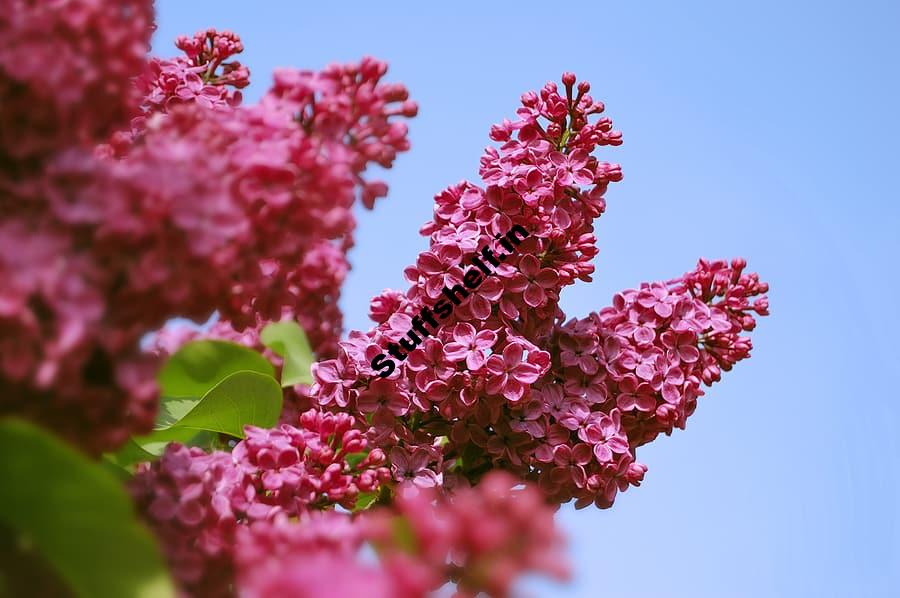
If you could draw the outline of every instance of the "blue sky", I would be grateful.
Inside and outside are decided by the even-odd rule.
[[[576,578],[569,586],[532,582],[526,587],[539,596],[736,597],[875,597],[900,595],[900,406],[897,401],[900,248],[896,141],[900,136],[897,33],[900,5],[888,2],[622,3],[453,2],[444,9],[383,4],[163,0],[159,3],[158,54],[171,55],[173,36],[210,26],[233,29],[243,37],[253,82],[245,96],[252,102],[266,90],[275,66],[317,67],[370,54],[390,61],[390,79],[405,82],[422,108],[411,126],[412,150],[387,174],[391,195],[372,213],[362,213],[343,304],[349,328],[366,328],[368,299],[384,287],[405,288],[401,272],[427,244],[415,231],[431,216],[433,194],[462,178],[477,179],[478,160],[491,123],[513,115],[519,95],[570,69],[591,82],[626,141],[603,156],[622,164],[626,178],[608,192],[608,212],[598,221],[599,252],[595,282],[566,288],[562,305],[570,316],[603,308],[616,290],[684,273],[700,258],[744,256],[771,286],[772,313],[753,334],[754,353],[707,393],[686,429],[639,451],[649,470],[643,486],[626,492],[609,511],[563,509],[558,519],[569,537]]]

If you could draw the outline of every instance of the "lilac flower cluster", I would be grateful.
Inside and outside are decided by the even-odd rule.
[[[743,260],[708,262],[701,260],[696,270],[668,283],[652,283],[616,295],[611,306],[580,320],[575,319],[556,327],[548,344],[552,357],[552,369],[535,387],[533,400],[514,412],[520,421],[509,424],[514,431],[524,434],[522,462],[530,462],[544,491],[558,503],[576,499],[577,508],[593,503],[600,507],[611,506],[617,493],[640,482],[647,468],[635,460],[635,448],[684,426],[703,393],[702,386],[718,381],[722,370],[749,356],[751,342],[740,334],[756,327],[752,314],[766,315],[768,307],[765,297],[750,300],[768,289],[755,274],[745,274]]]
[[[358,196],[368,207],[387,191],[384,183],[362,177],[372,162],[388,168],[408,144],[403,118],[417,111],[403,86],[381,82],[387,65],[367,57],[358,64],[331,66],[320,72],[286,69],[276,73],[274,85],[257,106],[240,108],[237,89],[247,84],[247,70],[231,58],[243,48],[235,34],[211,30],[177,41],[185,57],[147,63],[144,56],[152,29],[150,0],[109,3],[89,0],[32,3],[8,0],[0,11],[0,100],[3,104],[0,173],[0,275],[6,283],[0,293],[0,382],[7,391],[0,400],[0,413],[22,414],[47,426],[94,455],[121,445],[130,434],[149,432],[157,409],[156,358],[139,350],[140,339],[176,315],[203,321],[217,310],[237,332],[286,315],[299,318],[319,355],[333,355],[342,324],[337,299],[348,265],[345,256],[356,224],[350,209]]]
[[[229,596],[237,590],[241,596],[314,595],[328,587],[342,587],[349,595],[366,586],[374,596],[424,597],[450,579],[458,585],[461,597],[486,592],[493,596],[506,596],[520,574],[531,571],[566,576],[561,538],[553,526],[553,510],[534,486],[516,489],[517,479],[503,472],[490,473],[477,488],[461,488],[450,497],[411,484],[400,488],[391,506],[376,508],[359,518],[331,509],[337,504],[352,510],[359,492],[376,493],[392,475],[381,465],[386,458],[378,448],[370,451],[352,417],[312,411],[302,414],[299,427],[284,425],[273,431],[247,427],[247,437],[229,453],[170,444],[159,462],[141,465],[130,487],[136,503],[163,544],[173,573],[186,595]],[[375,545],[381,562],[378,567],[362,563],[359,552],[365,541]]]
[[[26,184],[24,177],[39,170],[44,159],[65,147],[93,145],[127,124],[138,98],[131,79],[142,70],[152,31],[153,6],[149,0],[49,0],[38,2],[23,0],[0,0],[0,104],[0,146],[3,158],[0,164],[0,187],[5,195],[13,191],[17,184]]]
[[[238,531],[237,571],[236,584],[241,596],[252,598],[271,596],[371,596],[375,598],[425,598],[450,580],[456,585],[456,596],[509,596],[517,576],[527,572],[542,572],[561,577],[567,574],[561,554],[561,538],[553,526],[553,513],[534,488],[514,490],[515,478],[495,471],[476,488],[462,490],[449,498],[426,492],[402,492],[390,508],[378,508],[355,519],[337,512],[307,514],[294,523],[283,519],[255,523]],[[375,547],[379,561],[367,564],[360,555],[366,541]]]
[[[510,596],[516,581],[525,573],[541,573],[560,579],[567,578],[568,570],[563,552],[564,541],[553,522],[554,510],[536,488],[530,485],[522,486],[519,479],[505,472],[495,471],[486,475],[476,487],[458,489],[449,496],[442,496],[433,490],[400,488],[392,511],[374,511],[372,539],[386,568],[410,598],[430,595],[448,579],[454,582],[459,597],[493,596],[498,597]],[[402,543],[397,541],[398,514],[400,523]]]
[[[368,333],[352,332],[335,359],[314,364],[314,396],[323,407],[367,415],[371,424],[369,439],[388,450],[396,481],[409,480],[422,487],[474,484],[491,469],[505,469],[525,480],[538,481],[552,501],[609,507],[618,492],[641,482],[647,467],[636,461],[635,448],[684,424],[702,394],[701,385],[716,381],[720,372],[749,355],[750,341],[742,334],[755,326],[754,314],[767,314],[766,285],[754,274],[744,273],[745,262],[700,262],[696,270],[674,281],[650,284],[617,295],[612,306],[582,320],[566,321],[558,305],[561,288],[580,279],[589,280],[597,250],[592,221],[604,211],[606,185],[621,178],[620,168],[591,156],[596,147],[622,142],[608,119],[590,120],[604,109],[588,95],[589,85],[565,73],[563,91],[550,82],[538,93],[524,94],[517,121],[493,126],[490,137],[503,145],[487,149],[480,163],[485,189],[464,181],[437,195],[434,220],[421,228],[431,244],[405,272],[411,286],[405,294],[389,290],[372,300],[371,315],[377,326]],[[516,225],[532,233],[518,248],[518,264],[513,259],[496,268],[494,283],[453,312],[453,321],[432,334],[400,340],[409,353],[396,371],[381,379],[374,367],[381,350],[405,336],[416,314],[448,288],[465,283],[465,274],[456,264],[471,258],[482,245],[498,250],[496,237]]]
[[[240,90],[249,85],[249,70],[239,62],[227,60],[243,51],[243,45],[239,37],[232,32],[209,29],[196,33],[193,37],[181,36],[176,40],[176,47],[184,52],[184,56],[167,59],[152,58],[145,73],[139,78],[137,85],[143,99],[142,112],[149,114],[168,111],[174,105],[186,103],[196,103],[209,108],[222,108],[235,107],[241,103],[242,96]]]
[[[270,520],[280,515],[295,517],[309,511],[337,505],[352,509],[361,492],[374,492],[391,476],[384,464],[386,455],[378,449],[368,450],[368,444],[354,419],[349,415],[307,411],[300,417],[298,426],[283,425],[271,431],[247,426],[246,437],[230,452],[208,452],[171,443],[160,461],[141,465],[130,486],[138,507],[161,539],[175,577],[186,590],[202,596],[223,594],[231,579],[235,549],[235,534],[238,527],[255,521]]]
[[[233,580],[242,598],[267,598],[271,596],[311,597],[326,596],[368,596],[374,598],[405,598],[388,573],[373,564],[363,562],[360,556],[367,534],[366,526],[343,513],[329,511],[304,514],[295,523],[280,517],[270,521],[259,522],[240,528],[236,539],[238,547],[234,555],[236,573]]]

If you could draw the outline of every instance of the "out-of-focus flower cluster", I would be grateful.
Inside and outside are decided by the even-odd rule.
[[[63,148],[97,143],[128,122],[138,97],[131,80],[142,69],[152,30],[152,3],[148,0],[49,0],[38,2],[23,0],[0,0],[0,169],[0,188],[5,196],[10,190],[6,188],[21,176],[34,173],[45,159]]]
[[[390,168],[398,152],[409,148],[402,118],[417,111],[402,85],[381,82],[387,65],[367,57],[357,64],[331,66],[319,72],[287,69],[276,73],[274,85],[257,106],[240,108],[237,90],[248,83],[248,70],[231,58],[243,48],[235,34],[211,30],[177,41],[186,56],[166,61],[144,58],[151,29],[152,2],[79,0],[35,3],[8,0],[0,12],[0,145],[0,279],[0,381],[5,389],[0,412],[24,414],[45,424],[93,454],[117,447],[131,434],[149,431],[156,411],[155,357],[141,352],[138,341],[176,315],[205,321],[216,310],[237,331],[283,316],[298,318],[319,355],[333,355],[342,325],[337,303],[355,223],[350,207],[358,196],[368,207],[387,191],[384,183],[362,178],[370,163]]]
[[[521,480],[506,472],[495,471],[486,475],[476,487],[458,489],[450,495],[442,495],[435,489],[423,490],[407,484],[399,489],[392,511],[374,510],[371,517],[372,539],[387,571],[393,576],[400,595],[412,597],[427,595],[448,580],[455,583],[458,596],[508,596],[519,577],[528,573],[541,573],[561,579],[569,575],[563,551],[563,538],[555,528],[553,519],[554,509],[548,506],[542,493],[532,486],[521,486]]]
[[[349,511],[333,511],[335,504],[352,510],[361,492],[376,496],[392,475],[383,465],[386,456],[377,448],[369,451],[361,431],[350,416],[329,414],[311,410],[302,415],[298,427],[283,425],[273,431],[247,427],[247,437],[229,453],[170,444],[160,461],[141,466],[130,486],[138,506],[162,542],[170,565],[182,589],[192,596],[230,596],[236,586],[241,596],[316,595],[339,577],[344,590],[335,595],[424,596],[449,580],[457,583],[463,596],[485,591],[496,597],[506,595],[519,575],[528,572],[542,572],[562,577],[566,572],[561,552],[562,542],[553,525],[553,511],[535,487],[513,489],[519,482],[509,474],[496,471],[475,488],[463,488],[451,497],[410,484],[403,486],[389,508],[375,508],[361,519],[352,518]],[[364,542],[371,542],[381,559],[380,568],[361,562],[359,553]]]
[[[377,448],[370,450],[361,430],[352,416],[311,410],[302,414],[296,426],[284,424],[271,431],[247,426],[246,437],[230,452],[216,451],[211,453],[173,443],[158,462],[141,465],[132,482],[132,492],[138,505],[162,541],[173,571],[182,586],[199,596],[215,595],[224,591],[230,581],[235,548],[235,532],[239,525],[273,519],[280,515],[292,517],[317,509],[338,506],[352,509],[360,493],[374,493],[390,476],[383,452]]]
[[[480,162],[485,188],[463,182],[437,195],[434,219],[421,228],[431,244],[405,272],[411,286],[405,294],[389,290],[372,300],[371,317],[378,325],[368,333],[352,332],[335,359],[315,364],[313,395],[323,407],[347,411],[371,418],[370,438],[389,453],[396,481],[409,480],[422,487],[474,484],[491,469],[505,469],[525,480],[537,480],[552,501],[609,507],[618,492],[641,482],[647,467],[636,461],[635,448],[684,424],[702,393],[701,386],[718,380],[720,373],[750,354],[750,340],[742,334],[755,326],[754,314],[767,314],[766,284],[744,270],[744,260],[700,262],[697,269],[673,281],[645,285],[616,295],[612,306],[581,320],[567,322],[558,305],[560,290],[579,279],[590,280],[596,248],[592,221],[605,210],[604,193],[609,183],[621,179],[620,168],[592,156],[597,146],[618,145],[622,138],[607,118],[594,119],[604,108],[589,95],[589,86],[568,73],[563,75],[563,91],[550,82],[538,93],[525,93],[517,120],[493,126],[491,136],[501,147],[487,149]],[[454,311],[435,326],[413,329],[421,307],[434,305],[457,285],[468,295]],[[487,258],[483,246],[497,255],[519,256],[496,264],[493,273],[474,285],[464,269],[473,257]],[[393,344],[406,352],[398,369],[383,379],[373,371],[369,361]],[[518,224],[531,233],[511,255],[498,237]]]

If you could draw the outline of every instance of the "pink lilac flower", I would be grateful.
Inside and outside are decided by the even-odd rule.
[[[524,302],[531,307],[537,307],[543,304],[547,298],[546,289],[553,289],[558,281],[558,274],[550,268],[541,268],[538,259],[532,255],[524,255],[518,264],[519,271],[508,284],[508,289],[515,292],[522,292]]]
[[[477,488],[462,488],[448,496],[425,489],[413,493],[401,491],[391,507],[380,507],[355,518],[343,512],[307,513],[296,522],[280,517],[240,527],[236,532],[235,583],[239,595],[252,597],[278,595],[303,596],[335,595],[416,598],[430,596],[450,579],[458,596],[490,595],[502,598],[511,594],[514,581],[526,573],[545,573],[562,579],[568,573],[561,555],[562,538],[554,528],[552,510],[542,502],[540,493],[531,486],[515,490],[516,480],[507,474],[493,472]],[[375,547],[376,559],[365,559],[363,549],[368,544]]]
[[[592,170],[588,167],[588,160],[589,156],[582,150],[577,150],[568,155],[557,152],[552,152],[549,156],[550,162],[557,167],[557,183],[564,185],[588,185],[593,182],[594,174]]]
[[[697,362],[700,356],[700,352],[696,345],[695,334],[690,331],[678,332],[672,331],[668,331],[661,336],[662,343],[673,355],[674,359],[689,363]]]
[[[502,354],[494,354],[486,361],[486,368],[490,373],[487,383],[487,390],[493,394],[501,394],[510,401],[517,402],[524,395],[526,387],[538,379],[540,371],[537,367],[523,360],[523,348],[521,344],[511,343],[504,348]]]
[[[407,394],[398,390],[396,386],[387,380],[379,379],[370,383],[369,387],[360,393],[357,399],[357,406],[361,413],[374,413],[382,411],[387,411],[398,417],[405,415],[410,409],[410,401]]]
[[[482,282],[477,289],[471,292],[466,304],[462,306],[458,315],[462,319],[468,319],[487,320],[492,314],[493,308],[503,295],[504,286],[497,278],[489,277]]]
[[[543,415],[543,406],[538,399],[530,401],[519,410],[513,410],[511,416],[510,427],[513,431],[526,433],[534,438],[540,438],[545,435],[546,425]]]
[[[130,486],[135,502],[159,539],[172,572],[182,588],[190,594],[203,595],[227,595],[233,568],[232,559],[235,528],[245,514],[235,508],[235,504],[243,504],[244,473],[236,468],[230,454],[224,452],[206,453],[201,449],[170,444],[161,459],[152,465],[141,465]]]
[[[636,409],[640,411],[649,412],[656,408],[656,400],[652,386],[647,383],[638,381],[637,377],[631,374],[627,374],[621,380],[618,385],[619,393],[616,400],[619,408],[626,412]]]
[[[419,350],[414,351],[408,356],[407,367],[410,372],[415,372],[414,382],[415,388],[424,393],[437,382],[444,382],[450,379],[457,370],[453,361],[446,353],[447,347],[438,340],[434,339],[426,339]],[[472,363],[477,365],[479,357],[483,363],[484,358],[479,348],[472,355]],[[395,385],[392,381],[389,385]]]
[[[463,322],[456,325],[453,331],[453,341],[444,345],[444,353],[448,359],[455,362],[464,361],[467,368],[471,371],[479,370],[488,360],[484,351],[491,349],[497,339],[497,334],[490,330],[482,330],[476,333],[475,329],[471,324]]]
[[[433,460],[433,454],[426,448],[420,447],[411,452],[395,446],[391,451],[390,456],[393,474],[397,481],[407,481],[420,488],[428,488],[438,485],[441,480],[441,476],[428,468],[428,464]]]
[[[146,122],[146,117],[158,112],[166,112],[176,105],[187,103],[196,103],[205,108],[226,110],[240,105],[242,97],[240,90],[249,84],[249,70],[237,61],[225,62],[231,57],[243,51],[243,45],[237,35],[227,31],[219,32],[213,29],[196,33],[192,38],[180,36],[175,45],[186,55],[166,60],[152,58],[145,71],[136,81],[136,87],[143,97],[142,117],[134,120],[131,127],[138,134]]]
[[[579,432],[579,437],[593,447],[594,454],[598,462],[603,463],[612,461],[615,453],[623,454],[629,451],[628,439],[622,431],[620,415],[616,409],[609,414],[593,413],[588,425]]]
[[[550,472],[550,477],[556,485],[574,484],[578,489],[584,487],[586,482],[585,466],[591,461],[592,453],[590,445],[583,443],[579,443],[571,447],[567,444],[560,444],[554,447],[552,453],[552,460],[555,467]]]
[[[0,410],[36,418],[95,454],[119,445],[132,433],[149,430],[154,418],[156,354],[140,352],[139,339],[175,315],[204,320],[216,310],[222,315],[214,333],[256,346],[262,325],[282,317],[300,320],[322,360],[313,367],[314,387],[294,389],[294,409],[308,401],[318,405],[273,430],[250,428],[231,453],[170,445],[159,462],[141,465],[131,486],[141,512],[160,537],[182,589],[204,596],[228,591],[234,577],[236,547],[251,529],[280,538],[274,523],[288,517],[312,521],[317,510],[353,509],[361,494],[396,493],[391,520],[406,516],[421,554],[416,561],[387,538],[374,517],[369,539],[386,546],[381,572],[347,560],[359,537],[330,542],[345,548],[305,554],[243,568],[237,583],[250,595],[321,587],[335,571],[348,570],[346,592],[371,577],[371,590],[418,596],[452,578],[462,595],[507,594],[516,575],[532,569],[558,571],[557,539],[546,502],[610,507],[619,492],[640,484],[647,467],[636,460],[637,447],[686,424],[704,390],[752,350],[747,333],[768,310],[767,288],[742,260],[705,262],[678,279],[623,291],[602,311],[568,322],[557,304],[563,287],[591,279],[597,248],[592,221],[604,212],[607,186],[623,177],[618,165],[600,161],[594,151],[622,143],[587,84],[565,73],[562,91],[553,83],[523,95],[516,120],[495,125],[479,166],[484,188],[464,181],[437,194],[434,218],[420,229],[430,245],[406,271],[407,293],[384,292],[371,303],[375,329],[338,341],[342,325],[337,303],[355,227],[354,201],[370,208],[387,192],[384,182],[363,178],[370,163],[389,168],[408,144],[403,118],[417,112],[404,87],[381,82],[387,66],[372,59],[313,71],[278,70],[273,87],[255,107],[238,106],[248,71],[230,58],[243,49],[236,35],[211,30],[177,42],[186,57],[154,62],[140,79],[149,31],[148,3],[129,3],[121,13],[100,2],[81,0],[58,5],[17,6],[0,16],[0,96],[6,105],[0,142],[11,159],[1,166],[0,275],[9,282],[0,295],[0,377],[7,388]],[[405,335],[415,313],[464,278],[463,267],[485,244],[498,256],[509,251],[496,238],[517,226],[529,233],[515,249],[519,256],[496,269],[464,306],[382,381],[368,364],[384,345]],[[510,487],[535,480],[544,493]],[[316,563],[316,571],[293,571],[301,561]],[[145,98],[132,97],[133,79]]]

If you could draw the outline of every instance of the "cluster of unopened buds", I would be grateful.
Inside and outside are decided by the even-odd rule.
[[[143,100],[141,107],[142,116],[131,122],[136,132],[142,129],[147,117],[155,113],[166,112],[178,104],[196,103],[206,108],[228,109],[238,106],[243,98],[240,90],[250,84],[249,70],[238,61],[226,61],[243,51],[243,45],[239,38],[232,32],[209,29],[191,37],[181,36],[176,40],[176,45],[185,55],[169,59],[151,58],[145,70],[135,82]]]

